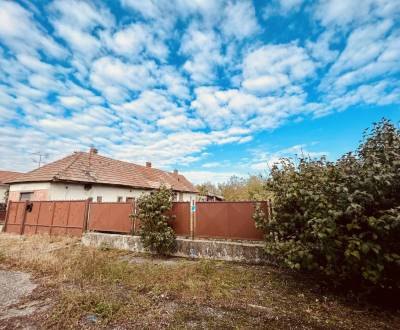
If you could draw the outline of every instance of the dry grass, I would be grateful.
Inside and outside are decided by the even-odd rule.
[[[140,256],[142,262],[130,262],[135,260],[135,255],[122,251],[89,249],[79,245],[76,239],[41,236],[22,238],[16,236],[0,234],[0,261],[3,266],[33,272],[41,285],[38,295],[42,298],[52,296],[55,304],[46,312],[37,314],[31,321],[45,328],[95,328],[119,326],[123,328],[205,328],[286,329],[290,328],[341,329],[396,329],[400,323],[399,311],[385,311],[374,307],[347,302],[344,298],[336,296],[315,284],[312,278],[280,270],[272,267],[208,261],[190,261],[176,258],[173,262],[143,262],[144,256]],[[89,321],[87,317],[96,315],[97,322]]]

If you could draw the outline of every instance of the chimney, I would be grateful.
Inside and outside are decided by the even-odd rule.
[[[178,174],[178,170],[176,169],[174,169],[173,174],[177,176]]]
[[[146,163],[146,167],[149,168],[153,167],[152,166],[152,163],[148,161]]]
[[[97,154],[98,152],[98,151],[95,147],[91,147],[89,151],[89,152],[92,156],[92,154]]]

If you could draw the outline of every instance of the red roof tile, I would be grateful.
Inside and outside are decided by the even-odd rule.
[[[8,181],[13,179],[18,176],[22,174],[23,173],[8,171],[1,171],[0,169],[0,184],[3,184]]]
[[[176,191],[189,192],[197,192],[196,188],[182,175],[164,171],[127,162],[116,160],[93,153],[75,152],[75,153],[57,161],[50,163],[30,172],[19,176],[13,179],[8,180],[9,183],[30,182],[61,181],[91,183],[118,185],[140,188],[151,189],[158,188],[163,184]]]

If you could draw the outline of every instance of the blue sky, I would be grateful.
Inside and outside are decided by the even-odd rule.
[[[141,164],[151,160],[156,167],[169,170],[177,168],[195,182],[226,180],[229,176],[265,172],[270,164],[281,157],[302,153],[315,157],[326,155],[333,160],[357,146],[363,129],[384,116],[399,124],[400,82],[400,3],[393,0],[328,0],[232,1],[196,0],[34,1],[0,1],[0,168],[25,171],[35,168],[33,152],[41,152],[49,155],[46,161],[51,161],[74,151],[87,150],[92,144],[104,155]]]

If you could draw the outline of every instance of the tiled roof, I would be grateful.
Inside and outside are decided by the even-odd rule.
[[[1,171],[0,169],[0,184],[3,184],[8,181],[13,179],[18,176],[22,174],[23,173],[8,171]]]
[[[117,160],[102,156],[95,153],[75,152],[75,153],[57,161],[50,163],[7,182],[11,183],[32,182],[61,181],[118,185],[140,188],[150,189],[159,188],[162,184],[176,191],[189,192],[197,192],[196,188],[182,175],[164,171],[157,169]]]

